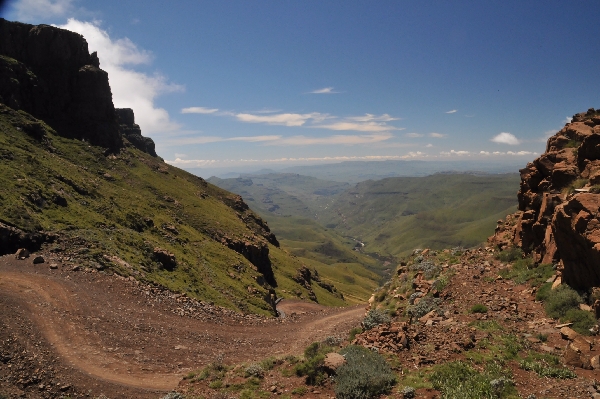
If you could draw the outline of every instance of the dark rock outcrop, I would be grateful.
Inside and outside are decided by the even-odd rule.
[[[489,239],[490,243],[502,248],[515,245],[522,248],[525,253],[533,255],[535,261],[539,263],[559,263],[562,273],[562,281],[576,288],[583,289],[600,285],[600,111],[592,108],[586,112],[574,115],[572,121],[548,140],[546,152],[521,170],[521,185],[518,193],[519,211],[513,215],[509,215],[505,221],[500,221],[494,236]]]
[[[156,157],[157,155],[155,151],[155,143],[151,138],[142,136],[140,127],[135,122],[134,113],[132,109],[128,108],[118,108],[115,110],[119,122],[119,126],[121,134],[135,147],[144,152]]]
[[[14,253],[20,248],[24,248],[31,252],[35,252],[39,250],[44,242],[52,242],[56,237],[51,234],[40,232],[26,232],[22,230],[4,223],[0,222],[0,255],[4,255]]]
[[[0,77],[0,100],[14,109],[22,109],[37,118],[43,120],[60,134],[66,137],[86,140],[93,144],[116,150],[122,146],[122,140],[113,104],[107,73],[99,68],[99,59],[95,53],[89,54],[87,41],[79,34],[47,25],[32,25],[4,20],[0,18]]]

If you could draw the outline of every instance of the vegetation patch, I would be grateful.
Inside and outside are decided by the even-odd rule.
[[[396,377],[383,357],[377,353],[359,346],[348,346],[340,352],[346,359],[346,363],[339,368],[337,372],[335,392],[338,399],[365,399],[377,397],[379,395],[389,392],[396,382]]]
[[[483,370],[479,370],[464,362],[460,361],[455,361],[435,367],[435,371],[431,374],[430,379],[434,388],[442,392],[444,399],[469,399],[492,398],[517,398],[518,396],[509,372],[503,369],[498,363],[494,362],[489,363]]]
[[[369,330],[377,326],[382,324],[389,323],[391,319],[384,311],[377,309],[371,309],[367,314],[363,320],[362,323],[364,330]]]

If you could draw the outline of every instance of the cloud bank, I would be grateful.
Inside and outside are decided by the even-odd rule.
[[[99,23],[84,22],[74,19],[69,19],[67,23],[58,27],[82,34],[88,43],[90,52],[97,51],[101,68],[109,74],[115,108],[132,108],[135,114],[136,122],[142,129],[143,134],[148,135],[170,132],[180,129],[180,125],[170,120],[169,114],[165,109],[156,107],[154,101],[158,96],[166,93],[179,92],[184,90],[183,86],[169,83],[164,75],[156,74],[150,75],[133,70],[132,66],[151,63],[152,53],[139,48],[127,38],[113,40],[106,31],[100,28]]]

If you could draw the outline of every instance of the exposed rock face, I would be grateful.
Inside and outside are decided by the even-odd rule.
[[[504,222],[500,220],[495,235],[488,240],[501,248],[514,245],[533,255],[536,262],[544,263],[561,262],[563,269],[563,282],[577,288],[586,288],[600,285],[600,193],[600,127],[600,111],[592,108],[586,112],[575,115],[570,123],[549,139],[545,153],[521,170],[521,185],[518,194],[519,212],[508,217]]]
[[[25,248],[32,252],[39,250],[42,244],[47,241],[51,242],[55,237],[46,233],[38,232],[25,232],[19,229],[0,222],[0,255],[6,255],[4,254],[14,253],[21,248]]]
[[[99,60],[96,53],[89,54],[87,43],[83,37],[76,33],[46,25],[37,26],[0,19],[0,101],[15,109],[21,109],[46,122],[60,134],[67,137],[87,140],[93,144],[116,150],[122,146],[122,140],[113,104],[107,73],[99,68]]]
[[[121,134],[138,149],[155,157],[157,156],[155,149],[155,143],[151,138],[142,136],[140,127],[135,122],[134,113],[132,109],[128,108],[118,108],[115,110],[119,122],[119,126]]]

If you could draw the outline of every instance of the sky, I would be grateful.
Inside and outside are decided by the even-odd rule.
[[[597,22],[597,1],[395,1],[313,0],[291,1],[159,1],[13,0],[0,9],[2,18],[35,24],[51,24],[80,33],[86,38],[91,52],[97,50],[101,66],[108,73],[115,106],[132,108],[144,135],[154,139],[158,154],[169,163],[182,168],[231,168],[241,171],[352,160],[379,160],[394,159],[506,161],[522,167],[545,150],[546,139],[560,129],[573,114],[600,107],[600,26]]]

